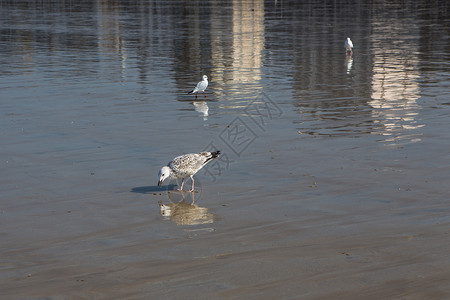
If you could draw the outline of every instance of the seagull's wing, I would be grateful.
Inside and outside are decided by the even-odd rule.
[[[169,163],[169,166],[175,173],[192,175],[199,171],[203,166],[211,160],[218,157],[221,151],[217,151],[212,153],[208,152],[203,152],[199,154],[194,153],[182,155],[175,158]]]
[[[200,89],[201,83],[203,82],[198,82],[195,88],[189,92],[187,93],[189,94],[193,93],[197,93]]]
[[[204,91],[207,87],[208,86],[208,82],[206,81],[202,81],[198,83],[196,87],[196,89],[200,91]]]
[[[198,82],[194,90],[194,92],[196,92],[200,90],[201,88],[201,83],[203,82]]]
[[[194,87],[193,93],[194,93],[198,92],[199,88],[201,82],[200,82],[198,83],[197,84],[195,88]]]
[[[169,167],[176,173],[181,174],[187,174],[189,175],[194,174],[200,169],[203,164],[205,159],[203,158],[198,154],[190,153],[192,154],[186,154],[175,158],[169,163]]]

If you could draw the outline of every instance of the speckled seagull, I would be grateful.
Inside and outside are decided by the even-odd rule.
[[[197,100],[197,93],[202,91],[206,99],[206,96],[204,92],[208,86],[208,79],[207,75],[203,75],[202,80],[203,81],[198,82],[196,86],[192,91],[188,92],[188,94],[194,93]]]
[[[186,154],[175,158],[166,166],[162,167],[159,173],[159,179],[158,186],[160,187],[165,179],[177,179],[181,178],[182,180],[181,187],[177,190],[181,191],[183,190],[184,178],[190,177],[192,181],[192,186],[190,192],[194,192],[194,180],[193,176],[205,165],[212,160],[218,157],[221,151],[216,151],[214,152],[206,152]]]

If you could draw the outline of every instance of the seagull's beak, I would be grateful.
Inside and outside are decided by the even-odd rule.
[[[159,180],[158,182],[158,186],[161,187],[163,180]]]

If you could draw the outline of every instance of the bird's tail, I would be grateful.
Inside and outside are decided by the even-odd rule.
[[[187,93],[187,94],[191,94],[197,92],[194,90],[192,90]]]

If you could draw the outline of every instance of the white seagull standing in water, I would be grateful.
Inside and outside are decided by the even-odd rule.
[[[345,42],[345,43],[344,47],[345,45],[346,52],[347,54],[352,55],[353,53],[352,48],[353,50],[353,44],[350,38],[348,37]]]
[[[196,100],[197,98],[197,93],[202,91],[206,99],[206,96],[204,92],[208,86],[208,78],[205,74],[204,76],[203,74],[202,81],[198,82],[198,83],[194,89],[192,91],[188,92],[188,94],[195,93],[196,95]]]
[[[194,192],[194,180],[193,176],[205,165],[212,160],[218,157],[221,151],[216,151],[214,152],[206,152],[186,154],[175,158],[166,166],[162,167],[158,174],[159,178],[158,186],[161,187],[163,181],[168,178],[171,179],[177,179],[181,178],[182,180],[181,187],[177,190],[183,191],[184,178],[190,177],[192,181],[192,184],[190,192]]]

